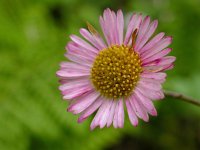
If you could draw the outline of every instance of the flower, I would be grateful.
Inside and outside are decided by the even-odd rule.
[[[116,13],[109,9],[106,9],[99,20],[105,39],[101,37],[99,33],[91,24],[87,23],[88,29],[80,28],[80,34],[84,37],[82,38],[75,35],[70,35],[71,41],[66,45],[67,52],[65,55],[71,62],[62,62],[60,65],[60,69],[57,73],[57,75],[60,79],[61,86],[59,88],[61,91],[64,99],[69,101],[68,111],[74,114],[80,114],[77,122],[81,123],[92,114],[97,112],[90,126],[92,130],[98,126],[102,128],[106,126],[110,127],[112,123],[115,128],[122,128],[124,124],[124,107],[126,106],[130,121],[133,126],[138,126],[138,118],[139,118],[147,122],[149,119],[149,114],[156,117],[157,113],[152,101],[162,99],[164,98],[161,84],[165,81],[166,75],[165,71],[173,68],[173,62],[175,61],[175,57],[171,56],[166,56],[172,49],[167,47],[172,43],[172,37],[166,35],[162,32],[152,37],[153,34],[156,29],[158,24],[157,19],[151,22],[149,16],[144,17],[140,14],[135,13],[131,17],[128,23],[127,27],[125,27],[123,14],[120,9]],[[127,32],[123,32],[125,28]]]

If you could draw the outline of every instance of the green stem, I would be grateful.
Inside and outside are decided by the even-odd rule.
[[[200,101],[196,99],[190,97],[180,93],[172,91],[167,91],[165,90],[164,92],[165,96],[170,97],[181,100],[182,101],[184,101],[195,105],[200,107]]]

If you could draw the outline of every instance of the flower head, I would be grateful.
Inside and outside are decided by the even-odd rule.
[[[115,128],[122,128],[124,124],[124,107],[127,107],[128,114],[130,121],[134,126],[138,126],[138,117],[145,121],[149,121],[149,114],[156,117],[157,113],[152,101],[164,98],[161,84],[165,81],[166,75],[165,71],[173,68],[173,62],[175,61],[175,57],[171,56],[166,56],[171,50],[171,48],[166,48],[172,43],[172,37],[166,36],[163,32],[158,34],[153,37],[152,36],[156,29],[158,24],[157,19],[151,22],[149,16],[142,17],[142,14],[133,14],[130,19],[127,27],[124,26],[124,18],[121,10],[118,10],[116,14],[111,9],[106,9],[100,19],[100,23],[105,39],[105,40],[93,26],[88,23],[88,29],[80,29],[80,34],[84,37],[82,38],[75,35],[70,35],[71,41],[66,45],[67,52],[65,55],[71,62],[62,62],[60,65],[60,69],[57,73],[60,79],[61,86],[59,88],[63,94],[63,98],[71,102],[67,110],[75,114],[80,114],[77,122],[82,122],[92,114],[96,112],[95,116],[91,124],[91,130],[98,126],[102,128],[106,126],[109,127],[112,123]],[[125,28],[127,32],[123,32]]]

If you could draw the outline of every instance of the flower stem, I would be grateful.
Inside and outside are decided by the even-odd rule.
[[[200,100],[195,99],[185,95],[184,94],[172,91],[167,91],[165,90],[164,92],[165,96],[170,97],[184,101],[195,105],[200,107]]]

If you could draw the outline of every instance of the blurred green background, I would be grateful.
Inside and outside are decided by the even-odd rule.
[[[175,90],[200,99],[200,72],[199,68],[200,64],[200,0],[194,0],[98,0],[0,0],[0,150],[98,150],[123,150],[121,149],[132,150],[158,149],[167,150],[195,150],[200,149],[200,108],[174,99],[167,98],[162,101],[154,102],[158,110],[158,117],[151,117],[149,123],[140,122],[137,128],[131,126],[126,115],[125,128],[116,130],[112,128],[100,130],[90,131],[89,127],[92,117],[91,117],[81,125],[76,122],[78,117],[66,112],[67,102],[63,101],[58,90],[58,80],[55,74],[59,67],[59,62],[65,60],[64,55],[65,52],[64,47],[69,39],[69,35],[73,33],[79,35],[78,31],[80,27],[86,27],[87,20],[99,30],[98,18],[102,13],[105,8],[109,7],[115,10],[120,8],[126,13],[137,11],[149,15],[154,19],[159,19],[159,26],[157,32],[165,31],[167,35],[171,35],[175,38],[172,45],[173,51],[171,54],[177,57],[174,70],[168,72],[168,76],[167,81],[164,86],[167,89]]]

